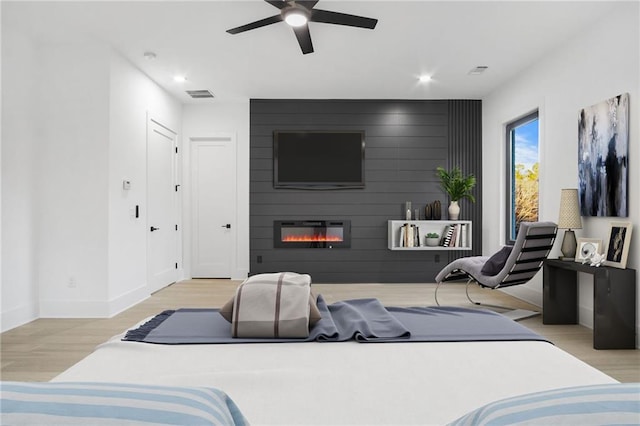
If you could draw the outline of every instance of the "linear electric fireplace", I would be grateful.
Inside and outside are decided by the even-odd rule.
[[[274,221],[274,248],[349,248],[351,239],[350,221],[344,220],[342,221]]]

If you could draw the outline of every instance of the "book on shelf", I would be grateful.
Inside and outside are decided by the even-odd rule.
[[[454,224],[453,227],[453,233],[452,237],[450,241],[449,247],[456,247],[457,241],[457,240],[459,237],[459,228],[458,224]]]
[[[446,226],[443,235],[440,245],[446,247],[468,247],[468,224],[451,224]]]
[[[468,239],[467,235],[468,231],[468,223],[467,225],[466,223],[461,225],[461,235],[462,233],[461,240],[461,247],[468,247]]]
[[[454,226],[452,225],[448,225],[444,233],[443,234],[443,238],[440,246],[449,247],[450,245],[454,230]]]
[[[421,246],[420,240],[420,236],[419,227],[414,224],[406,223],[400,227],[399,242],[399,247],[408,247],[408,248]]]

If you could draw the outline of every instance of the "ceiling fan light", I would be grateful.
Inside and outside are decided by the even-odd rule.
[[[298,11],[294,11],[287,13],[285,17],[285,22],[291,26],[294,27],[299,27],[304,25],[308,22],[308,18],[302,12]]]

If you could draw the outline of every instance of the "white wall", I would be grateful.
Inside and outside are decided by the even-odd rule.
[[[540,112],[541,167],[540,172],[540,220],[558,221],[560,188],[577,188],[578,170],[577,120],[580,109],[625,92],[630,93],[630,137],[629,158],[631,162],[629,180],[629,219],[636,228],[629,254],[628,267],[636,269],[640,266],[640,238],[637,231],[640,224],[640,201],[637,196],[640,179],[640,168],[636,164],[639,157],[640,124],[637,119],[640,102],[640,3],[628,2],[620,5],[609,15],[603,17],[582,33],[535,63],[524,73],[483,100],[483,155],[484,159],[483,178],[483,253],[492,254],[504,243],[505,216],[504,211],[505,185],[503,169],[494,167],[496,162],[505,164],[505,124],[537,108]],[[593,289],[591,277],[581,276],[579,307],[580,322],[592,328],[593,310]],[[577,237],[606,238],[609,222],[621,218],[583,217],[583,229],[576,232]],[[531,283],[509,290],[513,294],[540,306],[542,301],[541,272]],[[552,257],[558,256],[560,243],[556,242]],[[561,241],[563,230],[558,237]]]
[[[109,52],[108,47],[94,43],[40,45],[41,58],[40,77],[42,92],[40,98],[42,113],[37,119],[42,125],[42,132],[37,139],[36,171],[38,213],[35,231],[38,242],[37,267],[41,317],[88,316],[102,316],[106,314],[103,303],[107,296],[108,202],[107,181],[109,120]]]
[[[30,39],[24,37],[11,26],[3,21],[2,54],[1,58],[2,66],[2,169],[2,201],[1,244],[2,255],[1,322],[2,331],[9,329],[37,318],[39,313],[36,274],[36,244],[34,232],[36,209],[34,194],[35,188],[35,164],[32,159],[35,153],[37,134],[33,119],[38,115],[35,101],[38,91],[36,72],[38,65],[36,46]]]
[[[237,160],[236,171],[236,210],[237,214],[236,223],[236,249],[232,257],[232,279],[243,279],[247,277],[249,270],[249,99],[245,100],[221,102],[216,100],[211,104],[194,105],[194,104],[185,105],[183,113],[183,158],[184,170],[189,170],[190,159],[189,155],[190,151],[189,142],[190,138],[207,137],[213,136],[218,133],[231,133],[236,135],[237,150],[236,155]],[[184,225],[184,240],[183,245],[186,276],[191,276],[190,266],[191,258],[191,222],[189,213],[190,205],[190,178],[189,173],[184,173],[183,180],[185,188],[183,199]]]
[[[109,251],[109,288],[108,292],[109,314],[112,315],[138,302],[149,295],[146,287],[147,269],[146,245],[148,233],[146,208],[147,180],[146,168],[147,148],[147,115],[180,135],[181,131],[182,105],[126,60],[117,54],[112,53],[110,64],[109,145],[109,229],[108,233]],[[125,178],[131,182],[131,190],[123,190],[122,182]],[[139,208],[139,218],[131,217],[137,204]],[[179,235],[183,227],[179,226]]]
[[[2,120],[6,124],[2,131],[2,264],[1,306],[2,332],[40,317],[108,317],[147,297],[146,280],[146,130],[148,114],[180,133],[182,117],[181,104],[107,46],[95,41],[76,41],[72,43],[35,42],[3,22],[2,64],[3,68]],[[126,193],[122,191],[122,178],[132,179],[133,189]],[[140,205],[140,219],[132,220],[129,212],[136,204]]]

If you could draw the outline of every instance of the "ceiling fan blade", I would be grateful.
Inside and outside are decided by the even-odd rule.
[[[282,16],[279,14],[257,21],[225,31],[231,34],[236,34],[244,32],[250,30],[258,28],[277,23],[282,21]]]
[[[283,9],[284,7],[288,5],[288,2],[281,0],[264,0],[268,3],[279,9]]]
[[[379,20],[375,19],[359,16],[342,13],[323,10],[313,9],[311,12],[311,16],[310,21],[324,23],[342,25],[370,29],[374,29],[378,21]]]
[[[313,53],[314,51],[310,35],[309,29],[307,24],[297,27],[292,27],[297,39],[303,54]]]

